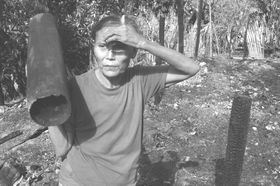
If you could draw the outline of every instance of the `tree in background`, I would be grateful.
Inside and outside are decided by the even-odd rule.
[[[165,18],[169,12],[169,10],[173,4],[174,3],[170,0],[154,0],[152,9],[155,14],[159,19],[159,43],[164,46],[165,36]],[[158,58],[156,58],[156,65],[161,65],[162,63],[162,59]]]
[[[184,24],[184,4],[183,0],[176,0],[177,13],[178,19],[178,36],[179,34],[178,39],[178,49],[180,53],[184,53],[184,27],[185,29]]]
[[[202,12],[203,0],[198,0],[198,9],[197,24],[196,39],[195,49],[194,56],[195,60],[198,56],[198,51],[199,47],[200,37],[201,24]]]
[[[228,52],[228,56],[232,57],[231,56],[233,51],[233,46],[234,40],[237,36],[238,32],[237,24],[238,26],[238,20],[240,19],[240,15],[243,11],[240,9],[244,6],[239,6],[238,2],[235,0],[234,1],[230,0],[224,0],[219,2],[218,2],[211,8],[213,8],[214,16],[214,24],[217,25],[218,29],[218,35],[220,36],[221,46],[222,52]]]
[[[209,48],[210,52],[210,56],[212,59],[213,55],[213,31],[212,16],[212,6],[213,2],[212,0],[208,0],[209,10],[209,21],[210,31],[209,35],[210,34],[209,38],[210,40],[210,44]]]
[[[14,83],[17,83],[20,92],[20,94],[25,95],[25,72],[24,68],[27,52],[27,31],[28,25],[27,18],[28,14],[25,9],[25,2],[20,2],[15,0],[7,1],[0,1],[1,13],[0,22],[1,26],[0,31],[0,44],[1,48],[0,59],[0,68],[1,72],[0,81],[2,85],[2,95],[5,95],[6,98],[13,98],[15,95],[16,89],[15,91]]]
[[[2,109],[1,108],[2,107],[4,106],[4,95],[2,89],[2,82],[0,81],[0,114]],[[0,65],[0,70],[1,74],[0,72],[0,78],[2,75],[2,70]]]
[[[170,7],[174,4],[173,3],[171,0],[154,0],[153,7],[152,9],[156,16],[159,17],[159,44],[164,46],[165,40],[165,18],[169,12]],[[162,99],[163,93],[164,90],[160,91],[153,97],[155,98],[154,101],[155,105],[158,105]],[[157,57],[156,58],[156,65],[160,65],[163,63],[161,58]]]
[[[245,58],[248,54],[247,50],[248,40],[247,42],[248,34],[248,29],[257,21],[263,25],[265,31],[263,32],[264,40],[264,46],[260,46],[265,49],[270,48],[277,49],[277,41],[279,44],[279,27],[280,5],[280,1],[274,0],[247,0],[249,1],[241,0],[224,0],[222,1],[216,1],[213,5],[213,22],[217,29],[217,34],[219,41],[219,46],[222,52],[227,52],[229,57],[232,57],[232,54],[237,47],[241,46],[245,49],[244,56]],[[250,34],[250,38],[256,37],[257,32],[253,31]],[[255,42],[251,38],[250,42]],[[253,47],[256,43],[251,43]]]
[[[263,17],[267,28],[269,29],[269,33],[267,33],[267,38],[266,42],[267,48],[280,49],[280,19],[279,21],[280,13],[280,1],[278,0],[254,0],[251,4],[257,8],[258,10],[259,15]]]

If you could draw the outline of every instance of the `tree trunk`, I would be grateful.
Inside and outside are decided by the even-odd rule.
[[[2,84],[0,80],[0,107],[3,106],[4,106],[4,96],[2,88]]]
[[[219,44],[219,40],[217,34],[217,32],[214,25],[212,25],[212,26],[214,33],[216,41],[217,52],[218,56],[220,52]]]
[[[177,11],[178,17],[178,29],[179,35],[178,40],[179,46],[178,48],[180,53],[184,53],[184,21],[183,17],[184,15],[184,11],[183,7],[184,8],[182,0],[176,0],[177,7],[178,13]]]
[[[2,75],[3,71],[0,65],[0,113],[4,113],[5,109],[4,108],[4,95],[2,87]]]
[[[201,25],[202,9],[203,0],[197,0],[199,1],[198,8],[197,24],[196,39],[195,50],[194,54],[194,58],[197,59],[198,56],[198,52],[200,40],[200,35]]]
[[[4,105],[4,96],[2,86],[2,81],[3,73],[3,69],[0,65],[0,107],[3,107]]]
[[[212,39],[213,34],[212,21],[212,0],[210,0],[209,3],[209,12],[210,26],[210,48],[209,46],[210,50],[210,56],[212,59],[213,55],[213,37]]]
[[[248,58],[248,48],[247,37],[249,25],[250,19],[249,16],[246,24],[246,29],[244,34],[243,49],[244,53],[243,54],[243,58],[244,60],[247,56]]]
[[[164,36],[165,32],[164,34],[165,22],[165,17],[162,15],[160,15],[159,24],[159,41],[160,45],[164,46]],[[157,57],[156,60],[156,65],[161,65],[162,63],[162,59]]]
[[[163,46],[164,46],[164,42],[165,32],[164,33],[165,25],[165,18],[162,14],[160,17],[159,26],[159,43]]]
[[[22,73],[21,69],[24,68],[24,67],[18,64],[16,66],[16,72],[15,76],[16,76],[14,80],[14,83],[18,84],[18,88],[16,90],[18,94],[22,97],[25,97],[26,95],[26,82],[27,80],[25,74]]]
[[[164,35],[165,21],[165,17],[162,15],[160,15],[159,24],[159,41],[160,45],[164,46]],[[154,99],[154,104],[157,105],[159,104],[162,98],[164,90],[160,90],[159,92],[155,94]],[[156,65],[161,65],[163,63],[161,58],[157,57],[156,58]]]
[[[227,41],[228,47],[227,45],[228,53],[228,58],[232,58],[233,45],[232,40],[233,26],[233,24],[229,24],[228,28],[227,29]]]
[[[248,30],[247,31],[247,39],[248,45],[249,57],[257,59],[263,59],[264,57],[264,36],[263,38],[264,31],[264,27],[262,22],[260,23],[256,21],[256,22],[249,26]]]

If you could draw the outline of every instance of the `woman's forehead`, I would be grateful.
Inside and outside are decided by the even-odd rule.
[[[115,25],[111,24],[113,25],[108,25],[102,28],[96,32],[96,38],[95,38],[96,40],[101,39],[107,35],[109,31],[113,31],[111,30],[121,25],[119,24],[120,25],[114,24]]]

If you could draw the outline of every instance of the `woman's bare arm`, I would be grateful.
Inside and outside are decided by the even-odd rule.
[[[136,48],[145,50],[156,56],[161,58],[169,64],[170,66],[166,79],[166,86],[174,84],[184,80],[194,75],[199,71],[200,67],[194,60],[176,51],[160,45],[158,43],[148,40],[136,31],[134,27],[130,25],[126,25],[123,16],[123,24],[118,27],[108,28],[103,32],[105,42],[118,41]]]
[[[64,158],[67,154],[71,148],[73,144],[74,138],[74,134],[72,126],[70,121],[68,121],[64,123],[64,124],[56,126],[49,126],[48,128],[50,137],[52,142],[54,146],[57,157],[61,157]]]
[[[166,78],[166,86],[168,86],[172,85],[189,78],[194,75],[199,71],[200,67],[198,64],[194,62],[194,60],[174,50],[165,47],[158,44],[159,43],[148,41],[144,41],[141,46],[140,44],[141,49],[143,49],[151,53],[156,56],[161,58],[165,61],[170,65]]]

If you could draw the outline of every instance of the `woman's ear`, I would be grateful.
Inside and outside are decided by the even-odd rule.
[[[90,66],[93,67],[97,67],[98,66],[97,62],[96,57],[94,54],[94,44],[93,44],[90,50],[89,56],[91,57],[89,57],[90,61]]]
[[[133,49],[132,53],[131,58],[135,58],[135,57],[137,53],[138,49],[133,47]]]

